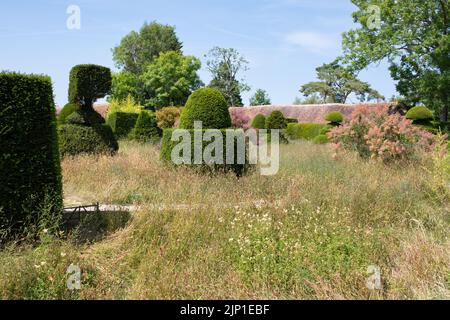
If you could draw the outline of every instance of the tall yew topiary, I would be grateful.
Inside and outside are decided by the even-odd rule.
[[[60,147],[62,155],[75,155],[83,153],[94,153],[115,154],[118,149],[118,144],[110,127],[104,124],[105,122],[102,116],[93,109],[93,103],[98,99],[105,97],[111,91],[111,72],[109,68],[96,65],[77,65],[70,71],[69,96],[69,101],[71,105],[77,105],[79,108],[69,107],[74,110],[64,118],[64,125],[59,127],[60,139]]]
[[[47,76],[27,75],[15,73],[0,73],[0,241],[6,236],[20,232],[29,224],[36,224],[44,211],[46,215],[54,217],[62,213],[62,190],[61,173],[56,126],[56,116],[51,79]]]
[[[73,67],[70,73],[69,86],[69,103],[79,104],[82,107],[90,108],[96,100],[104,97],[110,93],[112,82],[112,76],[109,68],[97,65],[89,64],[84,64]]]

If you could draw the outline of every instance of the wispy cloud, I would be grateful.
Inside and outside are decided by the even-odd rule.
[[[287,44],[305,49],[309,51],[316,52],[323,52],[324,50],[335,49],[339,47],[339,36],[333,35],[318,32],[308,31],[296,31],[288,34],[284,36],[284,40]]]
[[[263,39],[246,34],[238,32],[232,31],[227,29],[211,26],[213,25],[207,25],[208,28],[216,32],[217,32],[230,36],[244,39],[249,40],[263,42]]]

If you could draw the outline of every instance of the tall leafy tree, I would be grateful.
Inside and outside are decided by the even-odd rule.
[[[225,97],[229,106],[243,106],[241,93],[250,89],[243,79],[237,79],[240,73],[248,70],[248,61],[242,56],[241,56],[237,50],[231,48],[227,49],[226,48],[214,47],[207,55],[208,59],[207,64],[207,69],[211,72],[213,79],[209,86],[219,89]]]
[[[142,82],[145,99],[145,105],[154,107],[158,109],[169,106],[180,106],[185,104],[190,94],[195,90],[204,85],[196,72],[201,68],[201,63],[199,59],[192,56],[183,56],[180,52],[171,52],[161,53],[159,57],[146,67],[146,72],[139,78]]]
[[[136,75],[140,75],[145,71],[145,67],[158,57],[161,52],[176,51],[181,52],[182,44],[177,37],[174,26],[160,24],[156,22],[151,23],[145,23],[139,32],[133,31],[124,37],[119,45],[113,49],[113,58],[118,68]]]
[[[344,67],[339,64],[338,60],[331,63],[322,65],[316,69],[317,73],[317,77],[319,81],[307,83],[301,87],[300,92],[307,97],[318,95],[320,96],[322,101],[334,103],[346,103],[346,102],[351,94],[355,94],[358,98],[361,101],[384,98],[375,90],[373,90],[369,84],[358,79],[356,73],[349,68]]]
[[[410,104],[423,103],[440,114],[443,121],[448,121],[450,98],[450,25],[449,0],[351,0],[359,9],[353,13],[354,21],[361,26],[344,34],[343,43],[346,61],[350,62],[354,69],[361,70],[372,63],[387,60],[390,65],[390,69],[393,79],[397,81],[397,91],[404,96]]]
[[[121,101],[127,99],[129,95],[137,101],[140,102],[140,95],[139,88],[140,90],[139,81],[139,77],[131,72],[121,71],[123,72],[117,72],[112,75],[112,86],[111,95],[110,99],[115,99]]]
[[[271,104],[271,100],[268,94],[265,90],[260,89],[259,88],[251,98],[250,101],[250,105],[252,106],[269,105]]]

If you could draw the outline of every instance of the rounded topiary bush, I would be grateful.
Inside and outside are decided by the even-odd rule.
[[[286,129],[287,125],[286,120],[282,112],[280,111],[274,111],[267,117],[266,122],[266,129],[279,129],[281,130]]]
[[[342,113],[336,111],[334,112],[330,112],[330,113],[326,115],[324,119],[330,123],[334,125],[338,125],[342,123],[344,119]]]
[[[265,129],[266,125],[266,117],[262,114],[257,114],[252,121],[252,125],[251,123],[252,128],[257,129]]]
[[[180,119],[180,129],[194,129],[194,121],[201,121],[202,123],[203,129],[222,129],[231,127],[231,118],[226,100],[219,90],[212,88],[201,88],[191,94],[182,112]]]
[[[140,142],[149,142],[154,143],[160,140],[160,134],[161,132],[157,125],[157,121],[155,113],[147,111],[142,111],[139,115],[138,120],[137,118],[136,124],[130,135],[130,139],[136,140]]]
[[[62,108],[58,116],[58,123],[61,124],[65,124],[66,122],[67,117],[68,117],[74,112],[80,110],[80,106],[78,104],[74,103],[68,103]]]
[[[328,137],[326,136],[328,135],[322,134],[320,135],[319,135],[313,139],[313,143],[318,144],[327,144],[329,141]]]
[[[92,109],[80,109],[75,111],[66,118],[65,123],[69,124],[80,125],[88,126],[101,124],[106,123],[104,119],[99,113]]]
[[[425,122],[433,120],[434,117],[432,111],[424,106],[418,106],[411,109],[407,112],[406,117],[407,119],[412,120],[416,122]]]
[[[90,126],[68,124],[60,127],[59,130],[59,147],[62,156],[74,156],[80,154],[102,154],[113,155],[118,151],[119,146],[110,126],[101,124]]]

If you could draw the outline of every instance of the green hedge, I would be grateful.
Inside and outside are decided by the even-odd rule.
[[[70,72],[69,87],[69,102],[71,103],[78,104],[83,107],[84,106],[88,108],[91,107],[96,100],[104,97],[109,94],[111,90],[112,78],[111,72],[109,68],[97,65],[88,64],[74,66]]]
[[[329,143],[329,139],[328,139],[327,135],[321,134],[317,136],[313,139],[313,142],[316,144],[325,144]]]
[[[180,128],[187,129],[194,129],[194,121],[202,121],[203,129],[223,129],[231,127],[231,118],[226,100],[219,90],[212,88],[203,88],[192,93],[182,111],[180,119]]]
[[[89,126],[101,124],[105,123],[105,121],[103,117],[97,112],[94,109],[90,108],[86,108],[84,109],[76,110],[65,119],[66,124],[71,124]]]
[[[298,123],[298,119],[292,118],[287,118],[285,119],[286,123],[286,124],[293,123]]]
[[[58,123],[61,124],[65,124],[66,122],[67,117],[71,115],[74,112],[79,110],[80,108],[81,107],[77,104],[69,103],[63,107],[58,116]]]
[[[0,73],[0,238],[5,235],[5,230],[10,228],[12,232],[21,232],[27,222],[35,223],[45,207],[47,213],[60,214],[62,209],[62,190],[60,160],[58,149],[56,126],[56,114],[51,79],[45,76],[27,75],[12,73]]]
[[[226,129],[216,130],[221,132],[223,136],[223,147],[224,145],[223,153],[224,165],[209,165],[204,162],[201,164],[194,164],[194,133],[200,130],[188,130],[191,136],[191,163],[193,164],[188,166],[201,171],[224,172],[232,171],[238,176],[242,176],[252,166],[248,164],[248,154],[244,155],[244,159],[238,157],[236,150],[237,150],[237,141],[245,135],[244,130],[231,130],[233,129],[225,130]],[[171,158],[172,150],[182,141],[181,137],[178,141],[172,141],[173,132],[177,129],[165,129],[163,133],[162,143],[160,157],[164,163],[174,165]],[[235,139],[234,162],[236,164],[226,164],[226,132],[234,132],[236,135]],[[202,153],[211,142],[202,141]],[[246,164],[238,164],[238,162],[243,162]],[[201,131],[205,133],[206,129]]]
[[[138,117],[134,128],[130,134],[130,138],[137,141],[141,142],[146,143],[146,142],[155,143],[159,142],[161,130],[158,128],[156,116],[154,112],[146,111],[142,111]]]
[[[68,124],[59,127],[59,139],[60,151],[62,156],[74,156],[80,154],[99,154],[114,155],[118,151],[119,146],[110,126],[103,124],[99,124],[92,126],[87,126]]]
[[[332,125],[328,125],[324,126],[319,132],[319,135],[327,135],[330,131],[330,130],[334,128],[334,126]]]
[[[327,124],[309,123],[290,123],[285,130],[286,135],[292,140],[303,139],[308,140],[312,140],[320,134],[323,128],[327,128]]]
[[[134,113],[116,112],[109,115],[107,120],[107,124],[111,127],[114,133],[117,138],[127,138],[135,126],[139,115],[139,114]]]

